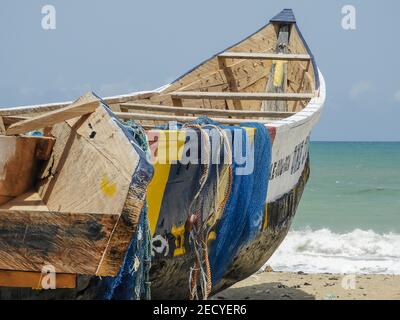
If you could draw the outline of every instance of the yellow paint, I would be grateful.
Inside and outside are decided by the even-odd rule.
[[[268,204],[265,204],[264,215],[264,219],[263,226],[262,230],[265,231],[268,227]]]
[[[245,130],[248,138],[250,142],[250,143],[254,143],[254,140],[256,129],[252,127],[243,127]]]
[[[275,69],[273,83],[275,87],[281,87],[282,85],[284,73],[284,66],[287,62],[283,60],[274,60],[273,63],[275,65]]]
[[[208,237],[208,241],[212,241],[216,240],[217,235],[216,232],[212,231],[213,232],[210,232]]]
[[[116,188],[116,183],[109,181],[106,175],[103,175],[103,176],[101,180],[101,189],[105,195],[109,197],[113,197],[115,195],[117,187]]]
[[[186,134],[185,130],[160,130],[159,133],[157,151],[157,159],[155,159],[154,168],[154,175],[152,180],[149,185],[147,192],[148,216],[151,234],[154,235],[156,230],[158,220],[165,190],[168,180],[172,161],[180,160],[182,157],[183,149],[186,139]],[[220,192],[219,199],[216,201],[220,204],[223,200],[223,196],[226,189],[226,186],[229,180],[228,171],[224,170],[220,177]],[[250,141],[254,143],[255,128],[248,127],[244,127],[248,136]],[[216,219],[219,217],[213,217]]]
[[[185,225],[182,225],[178,227],[174,225],[173,225],[171,230],[171,234],[175,237],[175,249],[173,255],[176,256],[180,256],[184,254],[185,254],[184,242],[185,236],[184,238],[185,230]]]
[[[183,151],[182,145],[184,145],[186,137],[186,134],[184,130],[166,130],[164,131],[160,130],[158,138],[157,155],[154,166],[154,173],[153,178],[149,185],[147,193],[148,215],[151,235],[154,235],[156,229],[162,203],[164,193],[169,176],[171,164],[171,161],[175,161],[180,159]]]

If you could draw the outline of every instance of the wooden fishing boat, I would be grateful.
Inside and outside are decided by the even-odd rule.
[[[217,292],[253,274],[268,260],[287,234],[309,175],[309,142],[310,132],[318,120],[325,100],[325,83],[312,54],[301,34],[292,11],[285,9],[253,35],[212,57],[170,84],[153,91],[135,93],[101,99],[93,94],[88,94],[73,102],[0,109],[0,252],[0,298],[94,298],[93,289],[101,283],[99,276],[117,276],[133,235],[138,233],[137,224],[147,200],[147,213],[152,241],[152,265],[150,276],[152,298],[195,298],[197,288],[203,288],[201,298]],[[263,183],[254,178],[253,194],[260,182],[266,189],[261,212],[251,224],[252,235],[232,248],[227,249],[224,265],[219,265],[219,256],[210,257],[213,244],[228,236],[221,231],[229,195],[231,202],[242,196],[233,192],[232,164],[219,164],[213,169],[202,163],[183,163],[181,147],[188,143],[187,132],[192,129],[202,136],[204,127],[215,123],[195,121],[200,116],[233,128],[243,123],[257,123],[267,130],[270,156],[263,163],[256,163],[257,171],[269,174]],[[44,265],[52,265],[57,273],[57,289],[39,293],[29,289],[39,287]],[[140,147],[133,134],[122,124],[122,120],[132,120],[145,128],[151,155]],[[260,127],[242,126],[249,142],[257,149],[256,135],[260,133]],[[193,207],[214,213],[200,217]],[[199,179],[210,186],[205,194],[199,186]],[[155,161],[161,154],[168,154],[166,162]],[[170,120],[179,123],[177,127],[165,126]],[[40,130],[40,136],[26,135],[34,130]],[[202,180],[205,167],[208,175]],[[203,224],[198,229],[199,217]]]

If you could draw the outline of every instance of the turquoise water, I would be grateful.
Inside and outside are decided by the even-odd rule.
[[[342,142],[311,142],[311,175],[294,221],[293,229],[302,229],[307,226],[313,229],[328,228],[332,231],[341,233],[351,231],[357,228],[367,230],[371,229],[378,233],[395,232],[400,233],[400,143]]]
[[[393,274],[400,274],[400,143],[311,142],[311,175],[298,209],[292,228],[281,245],[268,262],[276,271],[304,271],[312,273],[328,272],[332,273]]]

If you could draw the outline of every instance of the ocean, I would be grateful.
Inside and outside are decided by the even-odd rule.
[[[310,151],[311,167],[311,175],[298,208],[291,230],[285,240],[267,263],[276,271],[319,273],[387,274],[400,274],[400,142],[312,142]]]

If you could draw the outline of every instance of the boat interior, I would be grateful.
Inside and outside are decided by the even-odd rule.
[[[179,78],[174,82],[155,91],[105,98],[106,102],[121,120],[133,119],[147,129],[174,121],[183,123],[193,121],[199,116],[206,116],[224,124],[238,124],[242,122],[254,121],[268,123],[289,117],[302,110],[317,93],[316,65],[295,23],[283,23],[277,18],[246,39],[207,60]],[[48,105],[27,107],[7,112],[0,112],[2,119],[1,127],[6,131],[9,126],[33,116],[67,106],[66,102]]]

